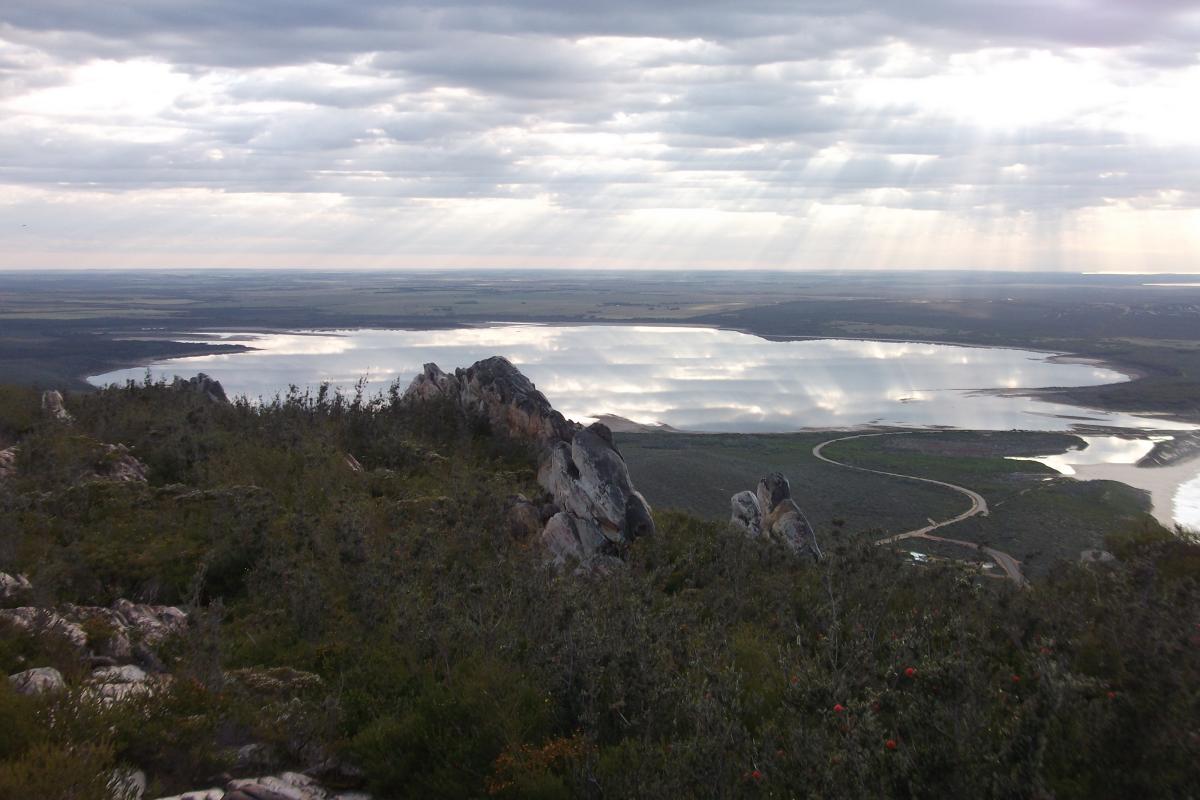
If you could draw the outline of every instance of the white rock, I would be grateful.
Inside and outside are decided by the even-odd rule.
[[[113,772],[108,784],[115,800],[142,800],[147,786],[147,779],[144,771],[132,769],[118,769]]]
[[[0,609],[0,618],[22,630],[36,632],[40,635],[58,635],[65,638],[78,648],[84,648],[87,644],[87,635],[79,624],[69,621],[58,614],[50,610],[27,606],[10,609]]]
[[[68,423],[73,421],[73,417],[65,408],[62,394],[56,390],[48,390],[43,392],[41,400],[41,404],[42,410],[53,418],[59,421]]]
[[[93,671],[89,679],[93,683],[121,684],[128,684],[141,683],[147,681],[147,674],[140,667],[133,665],[102,667]]]
[[[757,538],[762,532],[762,509],[755,493],[747,490],[733,495],[731,499],[731,524],[747,535]]]
[[[15,445],[10,447],[0,450],[0,479],[6,479],[15,476],[17,471],[16,462],[19,447]]]
[[[32,586],[27,577],[19,574],[14,576],[6,573],[0,572],[0,600],[7,600],[17,595],[31,590]]]
[[[66,686],[62,675],[57,669],[50,667],[40,667],[9,675],[8,680],[18,694],[27,695],[36,695],[63,690]]]
[[[143,642],[153,645],[159,643],[170,635],[183,631],[187,625],[187,615],[177,607],[141,604],[137,604],[125,599],[119,599],[111,607],[121,615],[131,628],[135,630]]]
[[[225,790],[217,788],[209,788],[211,789],[194,790],[178,795],[173,796],[156,798],[156,800],[222,800],[225,794]]]

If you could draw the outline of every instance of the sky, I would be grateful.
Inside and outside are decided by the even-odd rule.
[[[0,268],[171,267],[522,267],[748,269],[999,269],[1200,273],[1200,0],[906,0],[655,0],[499,0],[489,3],[304,0],[5,0],[0,6]]]

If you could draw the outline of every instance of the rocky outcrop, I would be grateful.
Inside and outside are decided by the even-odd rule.
[[[747,490],[734,494],[731,499],[731,524],[750,537],[759,537],[762,533],[762,509],[755,493]]]
[[[169,684],[170,675],[157,675],[152,677],[139,667],[131,665],[102,667],[93,671],[86,682],[86,694],[103,705],[111,705],[131,698],[144,696]]]
[[[457,369],[453,375],[446,374],[435,363],[426,364],[405,392],[405,397],[412,400],[448,399],[469,416],[487,420],[494,431],[515,439],[546,443],[558,440],[569,440],[576,426],[554,410],[548,401],[532,382],[504,358],[497,356],[477,362],[470,367]]]
[[[15,476],[17,472],[17,461],[18,447],[14,445],[4,449],[0,450],[0,480],[11,478]]]
[[[6,601],[27,593],[32,589],[32,585],[26,576],[19,574],[14,576],[6,573],[0,572],[0,601]]]
[[[42,411],[53,419],[61,422],[68,423],[73,422],[73,417],[65,408],[62,394],[56,390],[48,390],[43,392],[41,399],[41,405]]]
[[[146,482],[146,466],[133,456],[124,444],[101,444],[101,454],[89,479],[108,480],[119,482]]]
[[[135,457],[125,445],[100,443],[92,441],[90,454],[93,461],[76,476],[77,482],[85,482],[95,480],[107,480],[119,482],[146,482],[146,466]],[[12,478],[17,474],[18,445],[14,445],[0,451],[0,480]],[[70,422],[69,414],[65,421]]]
[[[92,657],[92,662],[110,665],[136,660],[149,668],[161,668],[152,650],[169,636],[184,631],[187,625],[187,615],[176,607],[138,604],[120,598],[111,608],[67,604],[55,609],[24,607],[0,610],[0,622],[5,622],[18,630],[65,638],[73,647]]]
[[[40,636],[54,636],[64,638],[74,647],[81,649],[86,647],[88,638],[81,625],[67,619],[55,612],[47,609],[27,606],[0,610],[0,621],[5,622],[20,631],[34,633]]]
[[[295,772],[285,772],[280,775],[231,780],[224,789],[216,788],[189,792],[157,800],[371,800],[369,795],[358,792],[336,793],[324,788],[308,775]]]
[[[147,777],[144,771],[130,768],[119,768],[114,770],[108,784],[112,797],[121,800],[143,800],[147,785]]]
[[[184,379],[176,376],[171,387],[176,390],[195,394],[213,403],[228,404],[228,398],[220,382],[204,373],[199,373],[195,377]]]
[[[765,536],[784,545],[796,554],[815,561],[822,557],[814,531],[801,510],[791,497],[791,486],[781,473],[775,472],[761,479],[755,492],[744,491],[731,496],[731,525],[746,535],[753,537]]]
[[[652,535],[655,529],[650,507],[642,495],[634,489],[626,465],[606,427],[597,422],[588,428],[576,430],[570,442],[556,441],[543,454],[538,475],[539,484],[550,494],[556,512],[549,518],[540,538],[557,563],[577,562],[585,569],[608,569],[620,558],[626,546],[638,537]]]
[[[187,615],[177,607],[159,605],[137,604],[125,599],[118,599],[112,606],[113,610],[123,617],[127,625],[127,629],[132,630],[141,641],[149,645],[157,645],[169,636],[183,632],[187,626]]]
[[[9,675],[8,680],[16,693],[24,695],[36,695],[64,690],[65,686],[64,678],[58,670],[50,667],[40,667]]]
[[[549,496],[549,503],[510,499],[508,517],[514,536],[536,532],[555,563],[576,563],[584,569],[607,569],[619,561],[626,546],[638,537],[655,533],[650,506],[632,485],[627,467],[607,426],[597,423],[585,428],[563,417],[519,370],[502,357],[492,357],[449,375],[434,364],[426,364],[404,395],[409,403],[447,400],[470,418],[486,420],[494,434],[534,444],[538,452],[538,481]]]

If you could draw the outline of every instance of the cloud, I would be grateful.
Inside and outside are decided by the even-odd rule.
[[[841,2],[675,0],[594,4],[534,0],[425,4],[372,0],[341,4],[314,0],[131,0],[109,7],[64,0],[9,0],[0,23],[0,193],[10,214],[37,218],[40,234],[0,232],[0,255],[50,251],[92,226],[88,214],[108,221],[95,235],[168,254],[197,245],[193,236],[156,237],[142,228],[149,213],[158,231],[197,227],[253,253],[283,253],[296,244],[288,220],[309,219],[303,239],[313,250],[446,256],[457,245],[463,260],[561,252],[665,266],[746,258],[748,235],[765,237],[756,250],[798,264],[799,238],[811,252],[844,255],[846,236],[905,237],[907,225],[943,231],[956,253],[974,253],[1004,230],[1015,231],[1013,264],[1069,263],[1049,240],[1082,242],[1080,231],[1101,216],[1132,238],[1142,226],[1167,243],[1170,224],[1193,224],[1200,182],[1200,111],[1190,99],[1200,95],[1200,2],[1126,0]],[[1154,255],[1187,266],[1191,239],[1181,235]],[[257,232],[233,220],[249,207],[262,209]],[[856,247],[858,260],[911,247]],[[190,201],[212,216],[203,224],[183,210]]]

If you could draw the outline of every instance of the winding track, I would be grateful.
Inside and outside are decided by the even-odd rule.
[[[1028,584],[1020,569],[1020,562],[1007,553],[965,541],[932,535],[932,531],[948,526],[977,515],[989,514],[986,499],[977,492],[959,485],[927,478],[866,468],[834,460],[822,454],[822,449],[833,443],[854,439],[880,436],[912,434],[916,431],[900,431],[849,435],[821,442],[813,448],[812,453],[819,460],[848,469],[942,486],[963,494],[971,501],[970,508],[956,516],[939,522],[929,520],[930,524],[921,528],[898,534],[878,540],[875,544],[888,544],[911,538],[918,538],[956,545],[984,552],[1006,573],[1007,577],[1021,586]]]

